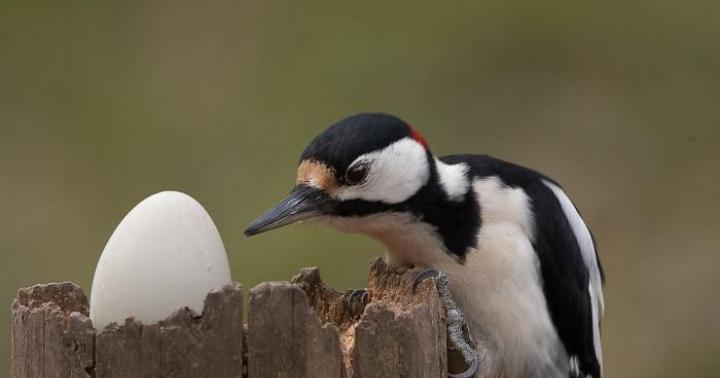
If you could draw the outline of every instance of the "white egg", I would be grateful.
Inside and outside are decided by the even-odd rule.
[[[201,313],[204,299],[209,292],[232,282],[226,252],[217,228],[204,208],[193,198],[183,193],[172,191],[166,191],[152,195],[135,206],[119,224],[110,238],[97,264],[92,286],[90,302],[90,317],[97,330],[112,322],[122,323],[130,315],[146,324],[164,319],[183,305]]]

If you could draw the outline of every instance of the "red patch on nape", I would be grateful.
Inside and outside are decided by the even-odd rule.
[[[411,132],[411,138],[420,143],[423,147],[427,148],[427,142],[425,138],[410,125],[408,125],[409,128]]]

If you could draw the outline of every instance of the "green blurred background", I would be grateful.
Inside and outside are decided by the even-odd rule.
[[[241,232],[252,219],[290,189],[299,154],[310,139],[336,119],[360,111],[383,111],[402,116],[424,133],[435,153],[483,152],[538,169],[562,182],[595,232],[607,274],[604,349],[606,372],[609,377],[655,377],[712,376],[720,370],[719,282],[720,164],[720,3],[713,1],[670,1],[598,2],[492,0],[414,3],[367,1],[340,5],[333,1],[297,2],[89,2],[1,2],[0,7],[0,305],[0,372],[9,370],[9,306],[17,287],[43,282],[73,280],[89,290],[95,263],[114,227],[132,206],[153,192],[171,188],[187,192],[204,204],[218,225],[228,251],[234,279],[251,288],[260,281],[289,279],[300,267],[317,265],[331,286],[363,288],[370,259],[383,253],[380,245],[368,239],[311,226],[292,227],[247,240]]]

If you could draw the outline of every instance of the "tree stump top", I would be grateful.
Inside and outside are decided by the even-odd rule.
[[[323,283],[317,268],[305,268],[289,282],[264,282],[249,290],[248,324],[243,324],[243,300],[240,284],[229,285],[207,295],[202,315],[185,308],[179,309],[160,322],[145,325],[129,317],[123,324],[112,323],[102,330],[94,329],[88,315],[88,301],[81,288],[71,283],[44,284],[20,289],[12,306],[12,377],[266,377],[435,377],[447,375],[447,356],[444,312],[434,286],[429,282],[421,284],[416,294],[411,289],[415,271],[389,266],[379,259],[372,264],[368,286],[367,304],[359,310],[348,305],[347,294],[352,291],[332,289]]]
[[[38,308],[44,306],[54,306],[67,315],[73,312],[77,312],[88,317],[89,311],[89,307],[87,297],[80,287],[71,282],[64,282],[62,283],[40,284],[18,290],[16,297],[12,305],[13,310],[21,306],[29,308]]]

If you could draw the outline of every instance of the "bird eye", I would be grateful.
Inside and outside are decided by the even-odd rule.
[[[352,185],[356,185],[362,183],[366,178],[368,174],[370,166],[369,162],[365,161],[361,161],[348,168],[345,174],[345,180],[347,184]]]

